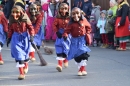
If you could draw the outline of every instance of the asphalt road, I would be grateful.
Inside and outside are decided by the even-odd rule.
[[[88,64],[86,68],[87,68],[88,75],[86,76],[77,76],[78,69],[76,64],[75,66],[75,64],[74,60],[69,61],[69,67],[67,68],[63,68],[63,72],[58,72],[56,69],[57,64],[55,52],[53,55],[46,55],[44,52],[43,48],[40,49],[41,52],[48,64],[47,66],[39,66],[39,59],[37,55],[38,54],[35,54],[36,58],[36,61],[32,63],[33,62],[29,62],[29,71],[27,75],[26,76],[25,80],[18,80],[17,78],[19,74],[18,69],[18,68],[14,67],[17,65],[16,64],[13,58],[11,58],[10,51],[10,49],[6,47],[4,47],[2,51],[3,58],[5,63],[3,64],[5,65],[0,65],[0,86],[130,86],[130,50],[124,51],[118,51],[107,49],[102,49],[98,47],[90,47],[92,51],[89,54],[92,56],[88,59],[90,60],[86,63]],[[53,42],[49,42],[44,44],[47,46],[50,46],[53,50],[54,48],[54,44]]]

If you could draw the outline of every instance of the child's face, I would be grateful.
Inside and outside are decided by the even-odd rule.
[[[107,16],[103,13],[101,13],[101,17],[104,18]]]
[[[11,12],[12,17],[13,15],[14,20],[18,20],[19,19],[21,15],[20,11],[16,8],[13,8]]]
[[[89,0],[84,0],[84,2],[87,2]]]

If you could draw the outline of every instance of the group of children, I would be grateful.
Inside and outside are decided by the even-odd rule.
[[[26,10],[22,8],[22,7],[18,5],[14,5],[11,11],[11,14],[9,18],[9,24],[2,11],[1,10],[0,21],[1,26],[0,31],[0,50],[1,48],[5,44],[6,38],[7,36],[7,48],[11,43],[11,54],[12,58],[14,58],[16,62],[16,67],[18,67],[20,75],[18,77],[19,81],[25,79],[25,75],[28,71],[28,64],[29,60],[35,61],[34,54],[35,50],[31,44],[33,44],[32,43],[36,45],[39,50],[44,38],[44,32],[43,34],[42,24],[44,17],[42,9],[47,10],[43,12],[47,12],[47,22],[53,20],[53,22],[47,24],[51,26],[46,26],[47,30],[50,29],[51,31],[51,36],[53,32],[56,36],[55,46],[58,63],[58,64],[56,68],[60,73],[62,70],[62,64],[63,62],[65,67],[68,67],[68,60],[74,59],[78,65],[78,70],[79,68],[78,74],[79,76],[86,75],[87,75],[87,72],[85,68],[87,64],[85,63],[88,59],[89,55],[88,54],[91,50],[86,45],[90,45],[91,41],[90,34],[91,30],[91,26],[83,14],[83,11],[79,10],[81,9],[76,7],[72,8],[71,17],[69,11],[70,10],[69,6],[66,2],[64,3],[59,3],[57,10],[56,12],[54,8],[55,7],[54,3],[57,1],[53,0],[50,0],[41,7],[38,2],[35,2],[29,5]],[[1,54],[0,55],[0,64],[3,64],[3,62]]]
[[[96,22],[92,29],[95,30],[96,33],[96,30],[99,30],[102,41],[102,45],[100,46],[103,48],[111,48],[111,50],[114,46],[114,22],[113,11],[111,10],[107,10],[109,11],[102,10],[100,14],[100,16],[97,22],[97,24]],[[94,21],[91,21],[91,17],[90,19],[90,23],[94,24],[92,22]]]

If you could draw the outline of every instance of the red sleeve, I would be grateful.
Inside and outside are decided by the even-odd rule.
[[[35,30],[35,34],[37,34],[39,30],[42,23],[43,17],[40,13],[37,17],[36,23],[34,28]]]
[[[34,36],[35,33],[34,28],[32,25],[33,24],[26,24],[27,29],[29,30],[29,34],[32,36]]]
[[[8,22],[6,18],[2,12],[1,17],[1,22],[4,28],[4,31],[7,32],[8,32]]]
[[[14,31],[13,29],[13,25],[9,25],[8,37],[9,38],[11,38]]]
[[[54,20],[53,27],[53,29],[56,33],[58,30],[58,19],[56,17]]]
[[[90,23],[86,20],[88,19],[85,19],[85,25],[86,33],[88,33],[88,35],[91,31],[92,30],[91,27]]]
[[[68,25],[64,32],[63,36],[67,37],[69,33],[70,35],[71,32],[71,25]]]

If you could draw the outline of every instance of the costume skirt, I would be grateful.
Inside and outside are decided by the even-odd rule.
[[[79,37],[72,37],[71,39],[71,43],[70,48],[67,59],[70,60],[79,56],[83,54],[91,51],[86,45],[86,43],[85,36],[81,36]]]
[[[29,34],[26,32],[20,34],[16,32],[14,32],[11,39],[11,54],[14,59],[15,57],[15,60],[19,61],[24,60],[22,61],[29,59],[29,51],[30,47],[29,40]]]
[[[5,43],[6,39],[6,35],[4,31],[4,28],[2,24],[0,24],[0,41],[3,45]]]
[[[42,44],[43,39],[44,41],[44,33],[42,28],[41,26],[38,32],[34,37],[34,42],[37,46],[41,46]]]
[[[57,38],[55,44],[56,53],[58,57],[67,57],[68,55],[68,53],[70,48],[71,40],[70,42],[71,36],[69,35],[66,41],[62,38]],[[64,29],[59,29],[59,31],[62,35],[64,33]]]

